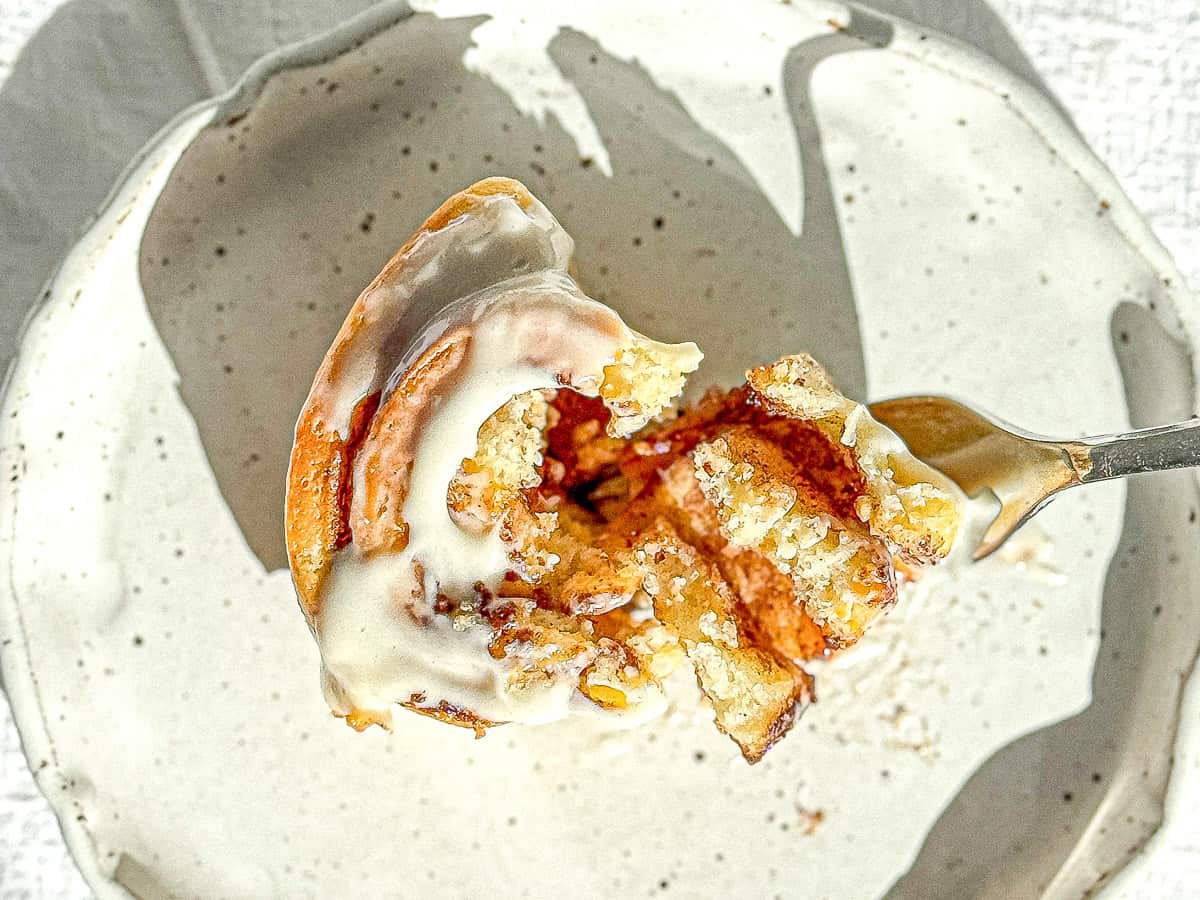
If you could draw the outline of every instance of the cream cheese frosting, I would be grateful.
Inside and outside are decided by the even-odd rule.
[[[521,655],[495,658],[488,652],[492,629],[471,612],[479,597],[493,594],[512,566],[496,528],[475,534],[456,525],[447,507],[447,489],[463,461],[474,455],[480,426],[513,396],[539,389],[568,388],[594,398],[629,353],[647,354],[682,374],[695,369],[702,356],[694,344],[666,345],[630,330],[610,308],[586,296],[567,272],[573,242],[545,207],[534,198],[495,192],[438,228],[423,231],[403,252],[398,277],[377,279],[356,305],[315,382],[309,400],[342,441],[350,440],[355,407],[377,390],[382,411],[397,391],[423,392],[421,364],[431,354],[451,347],[462,356],[452,373],[421,398],[420,420],[407,455],[407,484],[398,509],[387,511],[403,524],[405,539],[399,552],[365,552],[358,537],[369,529],[374,511],[369,499],[373,445],[391,440],[385,429],[372,429],[355,456],[349,517],[352,539],[333,553],[312,605],[311,624],[322,652],[324,692],[334,712],[388,724],[393,703],[432,707],[445,703],[491,722],[545,722],[564,717],[573,705],[585,657],[565,662],[553,680],[517,687],[508,680]],[[614,430],[627,433],[644,424],[672,399],[669,389],[640,393],[649,406],[627,404],[636,387],[611,404]],[[664,701],[655,689],[619,711],[635,720],[660,713]],[[454,602],[454,616],[436,613],[440,599]]]

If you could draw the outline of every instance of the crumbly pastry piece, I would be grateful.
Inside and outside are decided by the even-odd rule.
[[[700,688],[713,706],[717,726],[737,743],[748,761],[755,762],[789,729],[812,696],[810,678],[800,669],[779,656],[772,648],[755,646],[745,628],[739,628],[736,599],[727,582],[689,546],[664,527],[640,540],[634,553],[644,571],[644,587],[652,599],[654,615],[676,635],[695,671]]]
[[[871,621],[895,601],[895,579],[889,554],[861,523],[836,517],[818,492],[798,479],[788,477],[786,461],[779,447],[739,426],[697,446],[692,453],[697,477],[705,496],[716,510],[724,534],[736,546],[757,551],[792,581],[796,597],[802,602],[808,615],[822,628],[831,647],[843,646],[858,639]]]
[[[829,437],[852,449],[866,487],[856,501],[855,513],[897,554],[916,564],[931,564],[947,556],[954,542],[960,519],[954,488],[947,478],[911,455],[898,436],[871,417],[866,407],[839,394],[825,370],[808,354],[797,354],[747,372],[748,383],[765,407],[781,415],[811,421]]]
[[[701,356],[693,344],[664,345],[630,330],[610,309],[586,297],[567,273],[572,241],[519,182],[489,178],[447,201],[358,298],[321,367],[298,423],[288,484],[287,519],[289,554],[298,597],[321,648],[326,696],[334,712],[356,728],[392,725],[392,709],[402,707],[477,732],[505,722],[544,722],[586,709],[636,724],[664,708],[663,678],[689,664],[721,728],[753,763],[784,734],[814,696],[803,662],[852,643],[895,599],[894,557],[912,568],[944,558],[954,541],[960,500],[943,478],[915,461],[894,436],[834,389],[823,369],[804,356],[752,370],[741,389],[711,393],[691,410],[671,408]]]

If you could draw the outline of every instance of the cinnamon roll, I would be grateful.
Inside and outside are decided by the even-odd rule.
[[[334,713],[356,728],[391,727],[397,706],[482,733],[496,724],[549,722],[578,711],[640,723],[664,709],[663,678],[690,665],[717,722],[753,763],[786,732],[814,695],[803,662],[853,643],[895,601],[897,563],[908,574],[946,557],[960,525],[961,499],[947,479],[918,461],[860,405],[840,395],[816,361],[800,355],[751,370],[742,388],[711,392],[690,410],[675,403],[702,357],[694,343],[662,344],[629,328],[614,311],[585,295],[569,272],[573,242],[543,205],[516,181],[492,177],[454,196],[435,212],[356,300],[317,373],[296,428],[285,506],[289,559],[300,604],[321,649],[325,695]]]

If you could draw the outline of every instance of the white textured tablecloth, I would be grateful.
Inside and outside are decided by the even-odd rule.
[[[1074,119],[1080,131],[1115,174],[1198,292],[1200,288],[1200,9],[1193,0],[991,0],[1041,75]],[[0,900],[88,897],[88,892],[66,852],[54,816],[36,788],[25,762],[7,705],[0,692]],[[1194,897],[1200,883],[1200,748],[1190,745],[1177,754],[1177,782],[1171,804],[1176,816],[1170,828],[1155,841],[1149,858],[1141,861],[1137,878],[1124,880],[1119,893],[1130,898]],[[0,85],[5,80],[26,41],[64,0],[0,0]],[[1184,715],[1200,715],[1195,685]],[[0,121],[0,141],[21,140]]]

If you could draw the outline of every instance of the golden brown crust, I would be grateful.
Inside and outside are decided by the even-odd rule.
[[[356,547],[366,557],[382,552],[399,552],[408,544],[408,526],[400,514],[406,497],[418,439],[435,395],[445,390],[447,382],[453,380],[469,349],[470,337],[466,331],[457,330],[441,337],[411,366],[378,411],[359,453],[364,501],[352,516],[350,526]]]
[[[508,178],[488,178],[447,199],[390,260],[355,301],[314,379],[313,388],[298,419],[288,475],[285,509],[285,529],[290,565],[301,606],[311,623],[318,611],[321,586],[345,533],[344,501],[352,490],[350,466],[355,442],[355,425],[363,422],[362,416],[353,421],[345,437],[339,434],[337,424],[330,421],[331,412],[323,387],[340,382],[354,361],[358,343],[375,323],[370,320],[371,296],[398,283],[405,275],[409,252],[422,237],[450,225],[457,218],[480,208],[487,197],[507,194],[526,210],[535,200],[521,183]],[[369,537],[381,547],[401,540],[402,524],[393,518]],[[377,384],[356,401],[356,411],[368,408],[381,385]],[[443,376],[451,366],[445,357],[440,357],[446,370],[429,365]],[[445,341],[441,352],[452,353]]]
[[[423,695],[415,694],[406,702],[399,704],[410,710],[444,723],[473,730],[477,739],[484,738],[487,729],[504,723],[493,722],[477,715],[470,711],[449,703],[443,700],[432,706],[424,705],[427,701]]]
[[[348,726],[359,732],[364,731],[375,724],[386,731],[390,730],[390,714],[357,709],[354,709],[344,715],[334,712],[335,717],[343,718]]]
[[[348,538],[347,526],[353,457],[378,404],[379,392],[373,392],[356,403],[347,437],[343,440],[337,432],[328,430],[316,409],[306,405],[298,423],[288,476],[285,521],[290,566],[302,607],[309,618],[316,614],[315,597],[332,555],[346,543]]]

